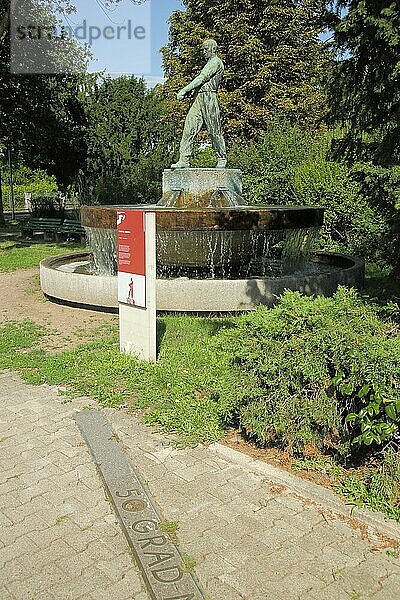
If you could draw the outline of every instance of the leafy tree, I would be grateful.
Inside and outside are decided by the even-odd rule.
[[[11,74],[10,69],[10,12],[11,0],[0,0],[0,144],[7,146],[11,145],[18,160],[35,169],[44,169],[56,177],[62,189],[72,182],[85,159],[86,150],[84,140],[85,116],[83,101],[85,94],[85,88],[91,80],[82,67],[87,55],[75,42],[56,43],[49,50],[49,57],[60,69],[60,74]],[[40,11],[42,22],[54,24],[60,11],[69,14],[75,11],[74,0],[24,0],[24,9]],[[68,74],[68,67],[80,67],[82,74]],[[101,0],[107,5],[120,2],[122,0]],[[0,224],[4,221],[0,193]],[[28,56],[23,57],[32,62],[33,58]]]
[[[330,99],[333,117],[342,121],[349,129],[338,151],[342,152],[342,145],[353,156],[363,157],[364,142],[363,134],[368,134],[368,146],[373,158],[380,162],[392,162],[400,157],[400,6],[398,0],[338,0],[335,4],[337,12],[337,20],[334,33],[335,47],[341,54],[337,62],[331,84]]]
[[[228,135],[251,139],[266,130],[272,118],[282,118],[309,127],[315,127],[325,115],[325,95],[321,84],[329,64],[329,55],[326,45],[318,38],[324,27],[326,15],[325,2],[319,0],[183,0],[186,10],[174,12],[170,19],[170,42],[162,51],[167,81],[164,89],[170,105],[170,112],[182,118],[187,108],[177,105],[174,99],[177,90],[193,77],[205,61],[200,54],[201,41],[208,36],[217,39],[226,68],[225,76],[220,98],[226,124],[225,129]]]
[[[98,175],[96,162],[107,161],[109,157],[105,148],[96,145],[92,127],[88,127],[90,157],[86,162],[86,116],[95,116],[96,111],[93,105],[89,109],[86,103],[87,98],[91,96],[96,79],[84,73],[80,74],[38,75],[14,75],[10,73],[10,0],[0,0],[0,144],[12,145],[19,161],[35,169],[44,169],[56,177],[61,189],[75,180],[83,165],[90,165]],[[71,13],[75,11],[74,0],[25,0],[26,6],[42,11],[42,18],[51,23],[55,22],[57,12]],[[73,44],[57,44],[50,50],[55,53],[50,57],[58,64],[81,65],[86,56],[78,46]],[[137,177],[149,177],[160,157],[159,150],[152,161],[147,150],[143,152],[142,162]],[[124,126],[130,128],[135,121],[138,129],[143,114],[138,112],[132,122],[127,118]],[[101,138],[103,124],[101,120],[101,107],[96,113],[101,121],[95,120]],[[105,10],[109,5],[118,3],[123,0],[100,0]],[[128,162],[127,151],[125,147],[122,152]],[[3,214],[0,204],[0,223]],[[120,107],[126,109],[129,102]],[[118,147],[116,154],[122,149]],[[95,158],[97,150],[100,154]],[[159,117],[157,110],[155,118]]]
[[[83,87],[86,80],[86,75],[57,74],[12,74],[10,68],[10,1],[0,0],[0,145],[7,147],[11,145],[15,158],[20,162],[24,162],[32,168],[43,169],[56,176],[62,188],[70,183],[83,160],[85,151],[82,132],[84,125],[84,113],[82,103]],[[85,57],[84,52],[75,44],[57,46],[60,61],[72,61],[72,64],[81,63]],[[69,12],[73,9],[69,0],[51,1],[41,3],[42,17],[50,23],[54,21],[54,15],[50,10],[62,6]],[[30,9],[35,9],[36,3],[35,0],[25,5]],[[0,204],[0,222],[4,219]]]
[[[107,78],[95,84],[86,98],[86,108],[87,128],[86,133],[87,159],[82,179],[81,195],[86,203],[110,203],[110,198],[117,198],[118,202],[131,203],[158,201],[161,193],[161,172],[172,159],[173,143],[173,132],[165,117],[165,107],[158,89],[148,90],[144,81],[132,77]]]
[[[10,14],[11,0],[0,0],[0,146],[7,147],[11,145],[16,158],[35,168],[42,168],[57,176],[60,184],[65,186],[70,182],[83,159],[84,150],[81,133],[83,124],[82,119],[84,115],[79,97],[84,80],[83,76],[55,75],[43,75],[11,74],[10,69]],[[43,17],[54,21],[54,11],[59,10],[69,13],[73,12],[74,8],[70,0],[41,0],[40,5]],[[82,59],[82,53],[74,44],[68,48],[74,52],[67,59]],[[0,189],[0,224],[4,223],[2,196]],[[39,4],[32,0],[31,8]],[[66,49],[65,45],[60,48],[62,54]],[[25,7],[29,8],[29,3],[25,1]]]

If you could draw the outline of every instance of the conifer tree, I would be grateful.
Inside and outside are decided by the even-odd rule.
[[[349,132],[345,139],[345,146],[356,157],[363,146],[361,142],[364,133],[372,134],[369,139],[376,139],[372,145],[374,158],[384,162],[392,162],[395,158],[400,159],[400,5],[398,0],[341,0],[336,3],[338,9],[346,9],[338,19],[335,29],[335,43],[341,55],[337,63],[331,85],[330,102],[334,118],[340,120],[349,127]]]

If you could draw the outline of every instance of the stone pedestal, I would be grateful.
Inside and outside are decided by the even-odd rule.
[[[185,169],[168,169],[163,172],[163,195],[158,205],[166,207],[187,208],[212,208],[233,207],[245,204],[242,197],[242,172],[238,169],[193,168]]]

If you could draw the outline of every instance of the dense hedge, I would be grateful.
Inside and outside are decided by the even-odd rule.
[[[248,376],[242,391],[231,397],[235,401],[223,407],[225,420],[236,421],[240,428],[259,444],[277,446],[300,454],[309,443],[323,451],[329,451],[343,457],[356,453],[359,446],[377,448],[397,435],[400,411],[400,332],[391,320],[382,320],[375,309],[365,305],[354,290],[340,288],[333,298],[309,298],[288,290],[281,298],[278,305],[272,309],[261,308],[239,319],[238,325],[220,334],[220,342],[232,351],[232,363]]]

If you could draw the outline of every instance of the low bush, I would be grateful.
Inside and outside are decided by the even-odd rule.
[[[352,176],[359,186],[359,195],[375,212],[381,215],[381,219],[384,223],[384,227],[381,232],[378,243],[378,250],[385,259],[387,263],[391,265],[396,275],[400,275],[400,217],[399,213],[400,203],[400,166],[384,167],[374,165],[371,163],[358,163],[353,166],[352,171]]]
[[[34,171],[25,166],[17,166],[14,171],[13,177],[14,183],[14,193],[15,209],[22,210],[25,208],[24,193],[29,192],[34,195],[51,195],[56,193],[58,188],[54,176],[50,176],[44,171],[40,170]],[[10,190],[8,170],[6,165],[2,165],[2,185],[4,209],[9,211],[11,207]]]
[[[65,201],[63,197],[58,194],[33,194],[30,201],[31,207],[30,212],[33,217],[62,218],[64,214],[65,206]]]
[[[319,134],[306,133],[298,127],[286,124],[279,124],[271,127],[270,131],[261,139],[252,145],[238,143],[230,150],[228,158],[230,167],[240,168],[243,172],[243,180],[244,196],[247,203],[253,205],[263,204],[276,205],[294,205],[297,201],[293,189],[293,178],[297,168],[305,161],[318,161],[325,157],[329,147],[331,136],[326,131]]]
[[[245,433],[259,444],[277,446],[300,455],[308,444],[343,458],[357,455],[360,448],[376,449],[389,442],[397,440],[400,410],[400,344],[399,331],[393,322],[380,319],[377,308],[365,305],[354,290],[340,288],[333,298],[306,298],[295,292],[286,291],[274,309],[259,308],[253,313],[240,318],[236,327],[221,333],[221,343],[228,346],[233,357],[231,363],[248,375],[244,393],[237,394],[234,404],[226,408],[225,419],[236,423]]]
[[[319,161],[309,160],[302,163],[297,167],[293,177],[293,192],[296,199],[296,204],[311,206],[321,206],[325,208],[324,224],[321,234],[321,248],[328,251],[341,252],[362,256],[371,262],[379,263],[384,261],[386,254],[386,246],[385,241],[390,230],[388,220],[368,194],[361,193],[359,184],[354,178],[351,171],[345,164],[326,160],[321,158]]]

